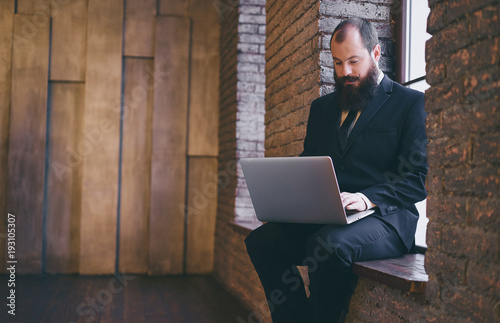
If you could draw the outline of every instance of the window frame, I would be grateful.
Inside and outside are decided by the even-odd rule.
[[[406,87],[412,84],[425,80],[426,74],[413,79],[407,79],[407,75],[409,74],[408,53],[410,49],[411,34],[409,40],[408,37],[409,34],[408,29],[409,23],[408,19],[411,14],[408,2],[413,0],[401,0],[400,12],[397,14],[396,21],[396,42],[397,46],[396,55],[396,81]],[[416,246],[418,253],[423,253],[427,250],[426,235],[428,219],[426,215],[426,200],[416,203],[416,206],[419,213],[419,217],[416,234]],[[423,239],[423,241],[417,241]]]

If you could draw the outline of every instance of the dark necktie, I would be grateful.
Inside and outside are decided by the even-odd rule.
[[[344,151],[347,141],[348,135],[349,135],[353,125],[353,123],[357,115],[358,111],[352,110],[350,110],[346,118],[339,129],[338,136],[340,147],[342,152]]]

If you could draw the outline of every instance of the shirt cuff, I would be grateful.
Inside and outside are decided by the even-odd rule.
[[[366,209],[366,210],[371,209],[377,206],[371,202],[364,194],[357,192],[359,193],[354,193],[357,195],[361,197],[365,203]]]

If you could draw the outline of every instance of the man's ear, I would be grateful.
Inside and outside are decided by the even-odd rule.
[[[375,45],[371,54],[372,54],[372,58],[376,61],[374,62],[378,62],[381,56],[381,48],[379,44],[378,44],[376,45]]]

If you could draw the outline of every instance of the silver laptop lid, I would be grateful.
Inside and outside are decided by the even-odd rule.
[[[323,157],[281,157],[259,158],[245,158],[240,161],[257,217],[261,221],[304,223],[340,224],[347,224],[353,221],[348,221],[341,201],[339,189],[331,157],[325,156]],[[353,219],[358,217],[364,214],[354,214]],[[371,215],[373,211],[363,212]]]

